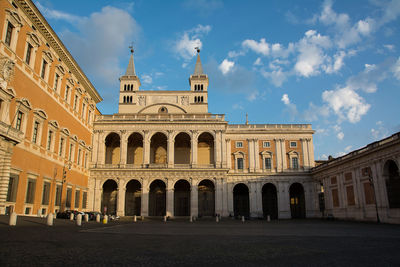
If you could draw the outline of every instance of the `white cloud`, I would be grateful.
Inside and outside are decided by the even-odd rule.
[[[343,140],[344,136],[344,133],[343,132],[339,132],[337,135],[337,137],[339,140]]]
[[[238,103],[235,104],[231,107],[235,110],[244,110],[244,107],[240,104],[236,104]]]
[[[288,96],[288,94],[283,94],[282,99],[281,97],[281,101],[286,105],[289,105],[290,104],[290,100]]]
[[[268,56],[270,51],[270,45],[266,42],[265,38],[261,38],[263,39],[260,39],[260,42],[256,42],[258,41],[248,39],[242,42],[242,46],[250,49],[256,53],[261,54],[265,56]]]
[[[366,103],[364,99],[355,92],[348,87],[345,87],[334,90],[328,91],[323,91],[322,98],[325,103],[327,103],[328,107],[331,108],[340,119],[347,119],[349,122],[354,123],[358,122],[361,118],[361,117],[367,113],[370,107],[370,104]]]
[[[393,65],[391,69],[391,70],[393,73],[394,77],[398,80],[400,80],[400,56],[398,59]]]
[[[153,81],[151,76],[147,74],[143,74],[141,77],[141,80],[143,84],[152,84]]]
[[[282,85],[287,79],[288,74],[282,70],[283,69],[279,67],[279,68],[269,72],[262,70],[261,71],[262,76],[266,78],[269,78],[274,85],[278,87],[281,87]]]
[[[385,128],[383,122],[381,121],[377,121],[376,124],[376,128],[371,128],[371,135],[374,140],[379,140],[384,138],[388,136],[389,136],[389,130]]]
[[[229,61],[228,59],[224,59],[222,63],[218,67],[220,71],[221,71],[223,75],[225,75],[230,72],[233,68],[235,64],[233,61]]]
[[[383,47],[390,51],[394,51],[395,49],[395,45],[391,44],[387,44],[383,45]]]
[[[202,48],[202,42],[200,38],[207,34],[211,31],[211,26],[208,25],[204,26],[199,24],[196,27],[184,32],[179,39],[174,42],[174,49],[175,53],[179,55],[183,59],[184,59],[186,63],[196,55],[195,47]],[[187,64],[183,65],[186,66]]]
[[[41,2],[36,1],[35,4],[41,12],[47,19],[51,19],[64,20],[69,22],[70,23],[79,23],[86,19],[85,18],[70,14],[65,12],[52,9],[46,7],[41,4],[39,3]]]
[[[258,57],[253,64],[253,65],[257,66],[261,66],[262,64],[261,59],[262,58]]]

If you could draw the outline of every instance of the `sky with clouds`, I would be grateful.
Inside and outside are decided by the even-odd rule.
[[[203,69],[209,76],[209,112],[216,114],[226,114],[226,119],[231,123],[244,123],[248,112],[249,123],[311,123],[315,132],[314,137],[315,159],[325,159],[330,155],[336,157],[400,131],[400,0],[304,1],[241,1],[237,0],[137,1],[77,1],[38,0],[34,2],[75,58],[105,100],[97,106],[103,114],[110,114],[118,112],[118,100],[119,78],[124,72],[129,60],[129,46],[133,42],[135,49],[135,67],[142,84],[141,90],[189,90],[188,78],[194,70],[196,47],[200,47]]]

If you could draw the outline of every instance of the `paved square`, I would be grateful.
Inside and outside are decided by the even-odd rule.
[[[248,221],[244,223],[236,220],[224,219],[219,223],[209,220],[203,220],[191,223],[186,220],[176,220],[165,223],[158,219],[134,222],[122,220],[105,225],[89,222],[80,227],[68,220],[57,219],[53,227],[45,226],[45,219],[30,217],[18,217],[18,225],[14,228],[6,225],[8,217],[0,215],[0,225],[1,243],[0,266],[31,265],[41,266],[48,265],[150,265],[155,266],[188,265],[223,265],[247,266],[266,265],[301,265],[305,266],[322,265],[334,266],[339,265],[374,266],[400,265],[400,255],[397,250],[400,246],[400,225],[381,225],[366,223],[312,220],[289,220],[268,222],[262,221]]]

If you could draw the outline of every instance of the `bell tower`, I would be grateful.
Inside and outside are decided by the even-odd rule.
[[[191,103],[198,104],[206,104],[207,106],[208,100],[208,93],[207,93],[209,82],[208,75],[204,74],[200,57],[200,50],[197,46],[196,48],[197,54],[197,58],[195,68],[193,75],[190,75],[189,82],[190,86],[190,90],[193,92],[191,100]]]
[[[134,61],[134,55],[133,57],[134,51],[133,46],[129,46],[131,54],[128,66],[126,70],[125,74],[120,77],[120,95],[119,104],[130,104],[135,102],[134,97],[135,93],[133,92],[139,91],[139,88],[141,85],[140,81],[137,75],[136,76]]]

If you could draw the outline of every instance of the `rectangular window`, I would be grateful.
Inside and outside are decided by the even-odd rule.
[[[299,165],[298,167],[298,159],[299,158],[295,157],[293,158],[292,159],[292,168],[294,169],[298,169]]]
[[[64,138],[61,137],[60,140],[59,155],[60,156],[64,155],[63,154],[64,142]]]
[[[57,185],[56,190],[55,202],[55,206],[61,206],[61,201],[62,189],[62,185]]]
[[[77,190],[75,192],[75,207],[76,209],[79,208],[80,196],[80,192],[81,191]]]
[[[269,141],[265,141],[264,143],[263,141],[263,147],[265,148],[269,148],[270,146],[270,142]]]
[[[34,203],[35,191],[36,184],[36,180],[32,179],[28,179],[27,189],[26,194],[26,198],[25,202],[29,204],[33,204]]]
[[[243,158],[238,158],[237,161],[237,169],[242,170],[243,170],[244,166],[243,165]]]
[[[60,77],[56,72],[55,77],[54,86],[54,90],[57,91],[59,79]]]
[[[33,47],[30,43],[28,43],[27,48],[26,56],[25,60],[26,64],[30,65],[31,55]]]
[[[23,114],[21,111],[18,111],[17,115],[16,126],[15,128],[18,130],[22,130],[21,129]]]
[[[77,106],[78,97],[76,94],[74,98],[73,109],[76,110]]]
[[[70,88],[67,84],[65,92],[65,101],[68,101],[69,94]]]
[[[33,134],[32,138],[32,142],[36,144],[37,140],[38,133],[39,127],[39,122],[37,121],[34,122]]]
[[[354,206],[355,204],[354,189],[352,185],[346,187],[347,201],[348,206]]]
[[[84,163],[84,167],[87,168],[87,161],[88,153],[85,153]]]
[[[9,22],[8,22],[6,35],[5,42],[9,47],[11,44],[12,34],[15,27]]]
[[[370,182],[367,182],[363,184],[364,189],[365,201],[367,205],[372,204],[374,204],[374,189]]]
[[[49,182],[44,182],[43,185],[42,203],[42,205],[48,205],[49,203],[50,190],[50,186],[51,186]]]
[[[70,144],[69,153],[69,160],[70,162],[72,158],[73,144]]]
[[[241,142],[236,142],[236,148],[242,148],[243,146],[243,142],[239,141]]]
[[[47,65],[48,64],[45,59],[44,61],[43,59],[41,74],[41,78],[43,79],[45,78]]]
[[[265,158],[265,168],[267,169],[271,169],[271,158]]]
[[[81,150],[79,147],[78,151],[78,155],[77,164],[79,165],[80,164],[81,154]]]
[[[47,149],[48,150],[50,151],[51,150],[52,138],[53,132],[50,130],[48,133]]]
[[[67,188],[66,204],[66,207],[70,208],[71,206],[72,188],[71,190],[71,188]]]
[[[332,189],[332,195],[333,207],[339,207],[340,203],[339,205],[339,200],[338,189]]]
[[[82,105],[82,117],[84,120],[85,112],[86,105],[84,102]]]
[[[89,109],[88,114],[87,121],[89,125],[91,121],[91,109],[90,111]]]
[[[82,203],[82,209],[86,209],[87,207],[87,192],[83,192]]]
[[[290,143],[290,147],[293,148],[297,147],[297,142],[295,141],[291,141]]]
[[[8,189],[6,202],[15,202],[16,200],[17,191],[18,185],[19,176],[18,175],[10,174]]]

